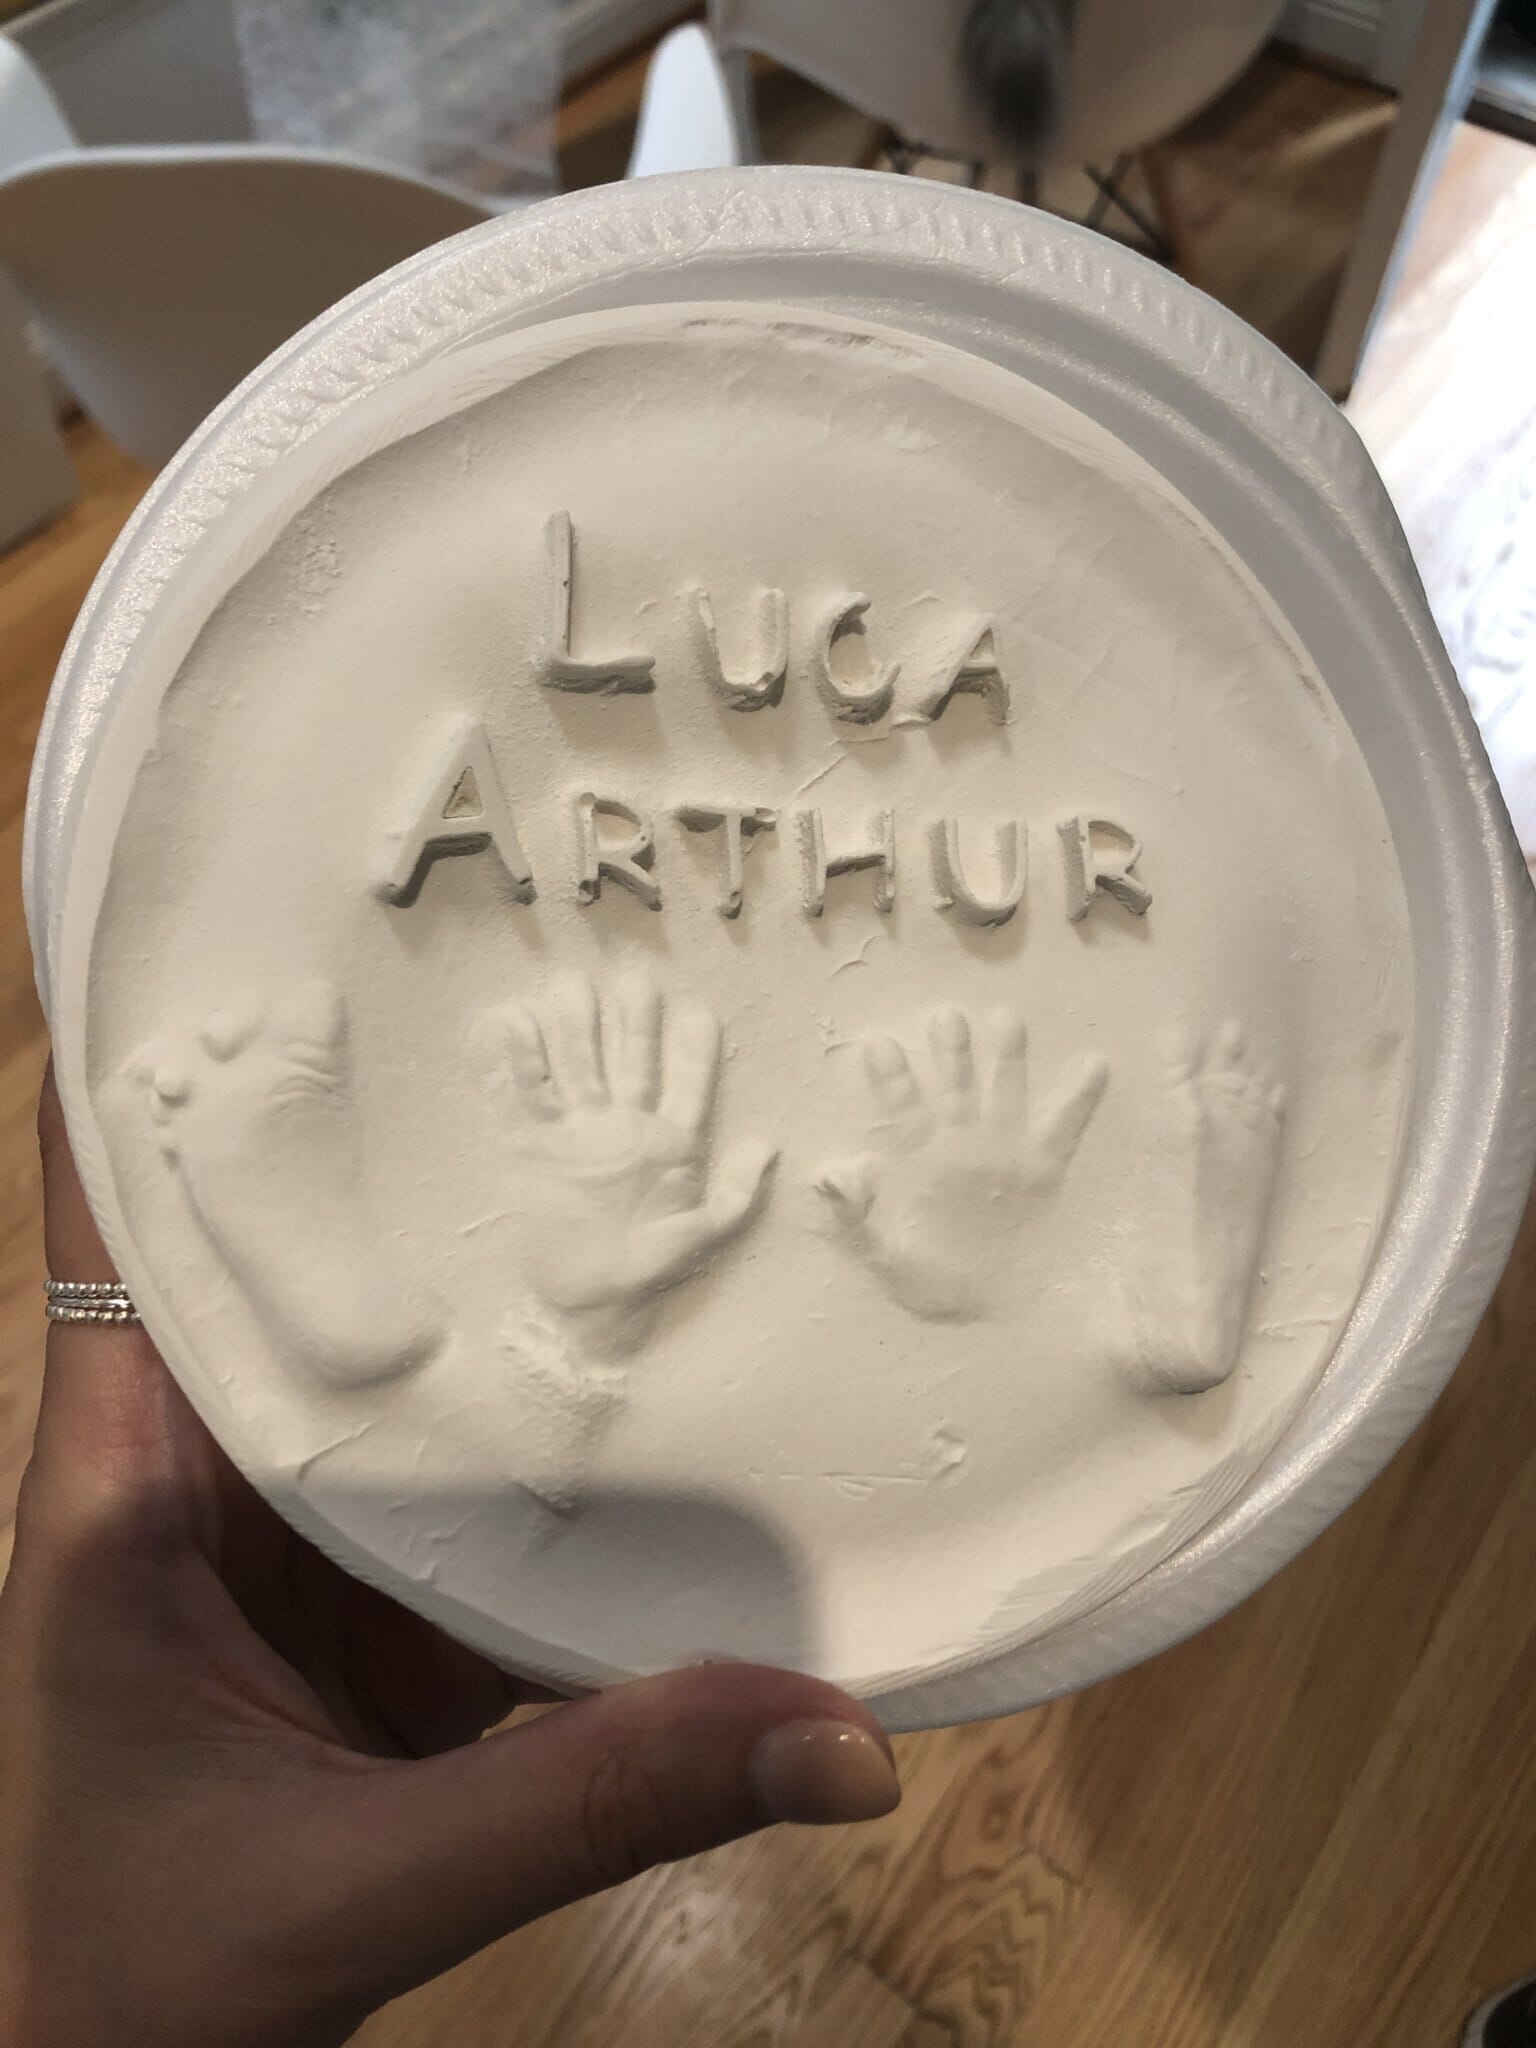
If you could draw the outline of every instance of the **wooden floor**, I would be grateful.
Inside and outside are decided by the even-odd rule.
[[[885,1823],[828,1836],[785,1831],[653,1876],[525,1932],[382,2014],[359,2037],[367,2048],[1068,2048],[1451,2048],[1475,1999],[1536,1962],[1536,1227],[1533,1218],[1473,1350],[1435,1414],[1367,1496],[1303,1558],[1234,1616],[1150,1665],[1053,1707],[1006,1721],[901,1741],[906,1803]],[[1484,226],[1536,158],[1489,158],[1467,143],[1408,279],[1415,322],[1370,365],[1360,413],[1425,547],[1432,597],[1451,620],[1471,560],[1483,620],[1518,611],[1529,571],[1505,547],[1531,533],[1515,478],[1531,475],[1530,325],[1485,356],[1481,319],[1463,335],[1470,241],[1502,261]],[[29,1113],[43,1052],[15,889],[24,778],[36,717],[74,609],[144,478],[83,427],[72,441],[85,491],[79,510],[0,563],[0,1283],[0,1529],[4,1528],[35,1405],[41,1275]],[[1454,383],[1465,355],[1478,385],[1480,458],[1425,440],[1421,382]],[[1414,493],[1420,475],[1443,492],[1440,512]],[[1450,511],[1467,541],[1438,546]]]
[[[1318,72],[1271,49],[1218,101],[1172,137],[1160,151],[1189,248],[1195,280],[1302,364],[1311,367],[1396,104],[1369,84]],[[1081,217],[1092,194],[1081,173],[1054,173],[1044,184],[1041,199],[1063,213]],[[1133,169],[1128,188],[1148,206],[1152,199]]]
[[[1536,861],[1536,352],[1536,146],[1465,125],[1456,133],[1432,201],[1347,409],[1374,456],[1399,508],[1439,625],[1482,731],[1528,858]]]

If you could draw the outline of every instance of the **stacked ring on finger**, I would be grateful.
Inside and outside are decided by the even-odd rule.
[[[138,1325],[141,1320],[126,1289],[120,1281],[94,1282],[77,1282],[49,1279],[46,1284],[46,1315],[51,1320],[60,1322],[126,1325]]]

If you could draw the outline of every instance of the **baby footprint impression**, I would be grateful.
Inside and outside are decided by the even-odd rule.
[[[1205,1034],[1170,1033],[1158,1046],[1162,1136],[1155,1152],[1155,1199],[1148,1200],[1131,1239],[1122,1284],[1131,1332],[1124,1368],[1133,1385],[1148,1393],[1200,1394],[1226,1381],[1236,1368],[1274,1192],[1285,1092],[1255,1058],[1239,1023],[1226,1019]]]
[[[315,981],[264,1015],[255,1009],[213,1017],[193,1039],[149,1047],[129,1072],[144,1094],[163,1155],[177,1175],[201,1227],[280,1346],[338,1385],[366,1385],[401,1373],[425,1360],[442,1335],[435,1312],[400,1280],[361,1207],[359,1190],[365,1186],[354,1113],[344,1005],[335,987]]]
[[[1089,1054],[1072,1061],[1052,1092],[1032,1108],[1027,1089],[1027,1032],[1021,1019],[1005,1018],[988,1090],[979,1081],[969,1021],[959,1009],[947,1006],[932,1013],[928,1030],[930,1085],[921,1086],[908,1053],[891,1037],[875,1036],[864,1043],[865,1072],[876,1116],[873,1134],[880,1151],[824,1171],[819,1182],[853,1248],[896,1301],[927,1321],[971,1321],[990,1313],[1017,1255],[1016,1240],[1034,1208],[1056,1193],[1108,1082],[1107,1062]]]

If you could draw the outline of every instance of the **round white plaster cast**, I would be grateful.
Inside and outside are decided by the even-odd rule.
[[[723,1652],[810,1667],[866,1692],[967,1663],[1089,1611],[1195,1534],[1244,1483],[1307,1398],[1359,1293],[1394,1180],[1411,1039],[1407,914],[1385,820],[1366,768],[1321,679],[1235,556],[1154,471],[1057,399],[954,350],[827,317],[715,306],[590,315],[462,353],[361,403],[253,489],[223,557],[158,625],[103,736],[65,905],[60,1044],[114,1250],[171,1363],[228,1449],[281,1509],[391,1590],[512,1665],[567,1683]]]

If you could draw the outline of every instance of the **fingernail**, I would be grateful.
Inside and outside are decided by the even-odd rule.
[[[891,1812],[902,1796],[896,1773],[883,1748],[869,1733],[849,1723],[832,1720],[801,1720],[784,1723],[761,1738],[752,1754],[751,1768],[758,1799],[766,1816],[775,1821],[820,1825],[869,1820]]]

